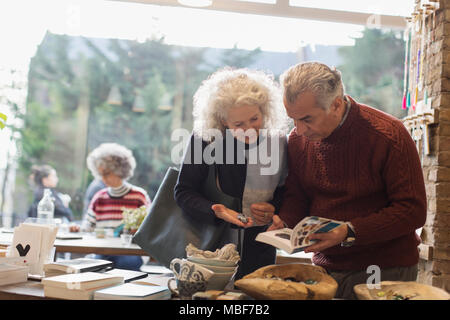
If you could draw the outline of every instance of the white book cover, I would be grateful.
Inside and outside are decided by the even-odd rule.
[[[54,270],[63,271],[67,273],[75,273],[92,271],[96,271],[104,268],[113,266],[113,262],[106,260],[99,259],[81,258],[73,259],[62,260],[50,263],[44,264],[44,271],[52,271]]]
[[[42,241],[42,229],[37,229],[28,227],[23,224],[15,228],[13,238],[12,244],[10,252],[11,257],[18,257],[22,258],[24,264],[30,267],[29,273],[34,274],[39,274],[40,268],[39,264]]]
[[[142,285],[130,283],[126,283],[124,284],[99,290],[94,293],[94,299],[107,299],[118,300],[125,299],[123,300],[134,299],[166,299],[170,298],[170,292],[167,286],[154,286]]]
[[[147,285],[156,286],[167,286],[168,282],[174,276],[156,275],[148,275],[146,278],[135,280],[130,283]]]
[[[124,277],[124,282],[129,282],[134,280],[146,278],[148,275],[147,273],[138,271],[114,268],[114,269],[109,270],[104,272],[103,273],[111,275],[120,276]]]
[[[91,289],[96,287],[100,287],[104,285],[114,285],[123,283],[124,279],[123,277],[110,275],[102,273],[90,272],[80,273],[67,274],[51,277],[45,278],[40,282],[45,286],[49,286],[60,287],[70,289],[80,290]]]
[[[24,264],[30,267],[29,273],[33,275],[43,275],[43,265],[47,262],[53,260],[53,245],[56,238],[57,227],[52,225],[45,225],[30,223],[23,223],[15,228],[14,231],[13,240],[10,252],[10,257],[19,257],[23,258],[22,264]]]

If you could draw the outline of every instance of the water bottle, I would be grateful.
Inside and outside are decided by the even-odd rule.
[[[54,216],[54,205],[51,190],[49,189],[45,189],[43,198],[40,201],[38,205],[37,211],[37,215],[38,221],[46,222],[47,223],[51,223],[52,220]]]

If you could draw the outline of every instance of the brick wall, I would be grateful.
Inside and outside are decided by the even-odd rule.
[[[427,28],[434,30],[434,41],[427,38],[424,49],[423,80],[424,88],[420,91],[418,100],[424,99],[424,92],[427,91],[428,95],[432,100],[431,106],[435,111],[435,123],[429,126],[430,146],[430,155],[425,155],[420,147],[419,152],[421,156],[426,187],[428,206],[426,223],[422,230],[421,260],[419,264],[419,272],[418,281],[424,283],[443,288],[450,292],[450,158],[450,0],[439,0],[439,10],[436,11],[434,25],[432,15],[427,18],[426,23]],[[412,58],[410,69],[410,73],[415,76],[417,71],[417,59]],[[421,34],[412,32],[412,42],[420,38]],[[407,115],[413,115],[419,111],[410,108]],[[422,7],[420,1],[416,1],[420,7]],[[411,56],[418,55],[412,51]]]

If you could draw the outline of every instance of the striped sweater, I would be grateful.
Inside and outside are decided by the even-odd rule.
[[[87,231],[92,231],[96,228],[116,228],[121,224],[123,208],[135,209],[145,205],[149,210],[151,201],[146,191],[141,188],[125,182],[121,187],[115,188],[108,187],[97,192],[92,199],[87,212],[83,227]]]

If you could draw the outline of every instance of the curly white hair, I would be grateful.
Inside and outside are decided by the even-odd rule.
[[[193,113],[194,120],[193,129],[194,134],[206,141],[211,141],[213,137],[213,129],[218,129],[225,135],[225,127],[223,122],[227,117],[229,108],[239,107],[245,105],[258,105],[263,117],[263,124],[262,129],[267,129],[268,135],[273,136],[282,135],[287,133],[289,125],[289,120],[282,102],[282,95],[280,87],[274,80],[273,76],[263,72],[244,68],[240,69],[234,69],[227,67],[217,71],[209,76],[201,85],[195,93],[193,103],[194,104]]]
[[[131,151],[125,147],[116,143],[103,143],[93,150],[87,157],[87,165],[94,177],[101,179],[98,169],[101,168],[118,176],[124,180],[126,180],[133,176],[134,170],[136,167],[136,161]]]

